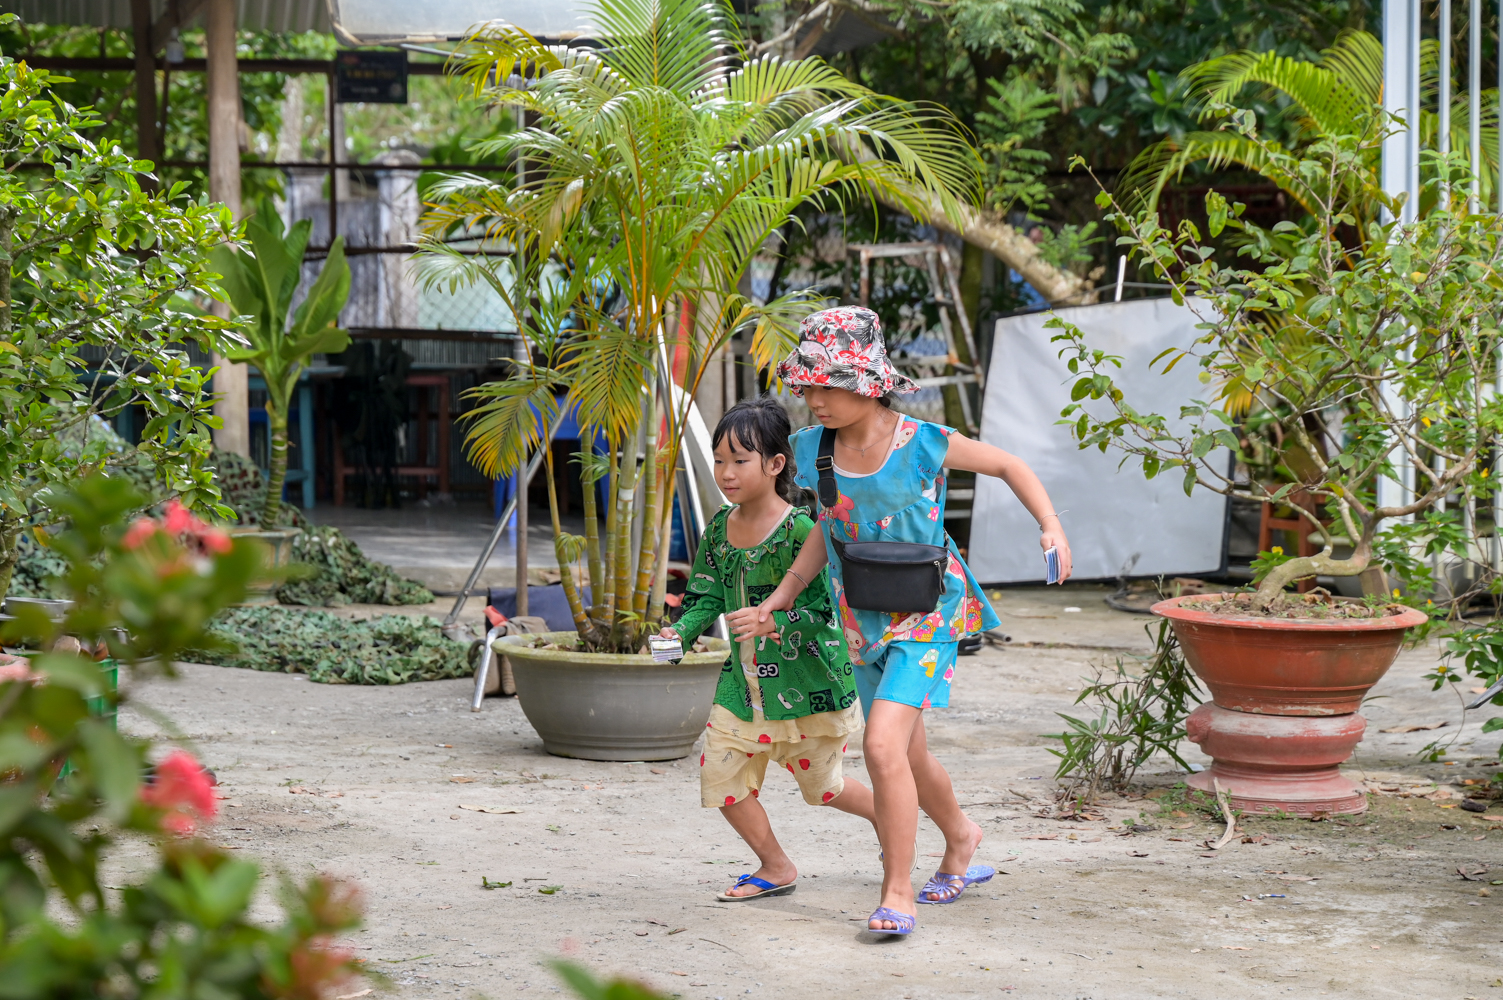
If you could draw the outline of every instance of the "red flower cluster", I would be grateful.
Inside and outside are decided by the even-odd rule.
[[[175,498],[167,502],[164,519],[159,520],[149,517],[140,518],[132,524],[121,543],[126,550],[135,550],[160,532],[178,541],[197,554],[206,556],[225,554],[230,550],[232,543],[228,535],[200,520]]]
[[[164,810],[160,826],[165,831],[184,836],[194,834],[200,823],[213,820],[218,812],[211,782],[203,768],[193,756],[181,750],[176,750],[156,767],[154,780],[141,790],[141,799],[145,804]]]

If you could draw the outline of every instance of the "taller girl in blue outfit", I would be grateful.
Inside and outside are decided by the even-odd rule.
[[[800,486],[817,489],[816,461],[823,429],[835,430],[833,462],[839,503],[819,510],[820,533],[811,533],[780,586],[757,608],[731,617],[738,634],[767,633],[772,611],[791,609],[798,594],[828,563],[830,591],[845,633],[866,718],[864,749],[873,788],[878,835],[883,849],[884,877],[881,904],[868,923],[871,931],[908,934],[915,925],[916,902],[949,904],[970,885],[991,878],[993,869],[970,865],[983,831],[960,810],[948,774],[927,748],[923,709],[948,706],[959,639],[1001,624],[944,528],[945,468],[1002,478],[1040,524],[1040,548],[1059,550],[1062,580],[1071,574],[1068,541],[1038,476],[1015,456],[960,435],[951,428],[899,414],[885,405],[890,394],[916,391],[918,386],[891,366],[875,313],[860,307],[842,307],[816,313],[803,322],[800,346],[776,369],[780,379],[803,398],[822,426],[797,431],[792,440]],[[895,541],[943,546],[950,553],[944,591],[933,611],[899,614],[851,608],[846,600],[842,561],[829,558],[832,537],[842,542]],[[910,876],[920,806],[944,833],[947,847],[940,868],[915,899]]]

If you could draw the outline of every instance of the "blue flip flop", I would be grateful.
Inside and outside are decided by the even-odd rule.
[[[969,867],[963,875],[953,875],[937,871],[919,893],[916,901],[921,904],[940,905],[951,903],[959,899],[966,889],[973,885],[990,881],[996,873],[995,869],[988,866],[978,865]],[[925,898],[931,894],[940,895],[945,898],[935,899]]]
[[[899,936],[909,935],[914,931],[916,923],[916,917],[885,907],[880,907],[869,916],[867,930],[874,934],[881,934]],[[876,929],[869,926],[872,920],[891,921],[898,926],[893,929]]]
[[[749,884],[759,889],[757,893],[749,895],[729,895],[723,892],[717,895],[718,900],[726,902],[736,902],[747,901],[772,896],[786,895],[793,892],[796,888],[796,881],[780,886],[747,873],[741,875],[733,888],[737,888]]]

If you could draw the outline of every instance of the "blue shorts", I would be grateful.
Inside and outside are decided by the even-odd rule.
[[[958,647],[957,643],[935,643],[915,641],[895,641],[888,644],[873,662],[854,664],[856,684],[864,712],[869,716],[873,701],[886,700],[920,708],[948,706]]]

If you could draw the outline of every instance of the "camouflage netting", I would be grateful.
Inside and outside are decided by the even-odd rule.
[[[467,661],[468,644],[443,637],[436,619],[390,614],[368,619],[343,618],[327,612],[269,605],[237,608],[220,615],[210,631],[234,645],[234,651],[192,651],[184,657],[198,662],[265,671],[307,674],[311,680],[323,683],[360,684],[391,684],[472,676],[473,669]]]
[[[302,533],[292,544],[291,561],[314,567],[311,575],[289,582],[277,590],[277,599],[284,604],[310,606],[339,606],[356,603],[399,606],[431,603],[435,596],[420,583],[400,577],[390,566],[367,558],[356,543],[331,526],[313,526],[297,507],[284,503],[276,527],[301,529]],[[215,449],[213,459],[224,503],[234,509],[242,526],[258,526],[266,494],[266,481],[259,468],[247,458]],[[10,592],[14,596],[61,597],[47,582],[65,570],[66,564],[27,533],[23,538]],[[149,482],[151,472],[127,464],[124,472],[135,481],[143,477]]]
[[[307,527],[292,543],[291,561],[317,568],[312,576],[287,583],[277,590],[277,598],[282,604],[328,606],[338,606],[348,603],[395,605],[427,604],[436,597],[418,582],[401,578],[390,566],[368,559],[355,543],[332,526]]]

